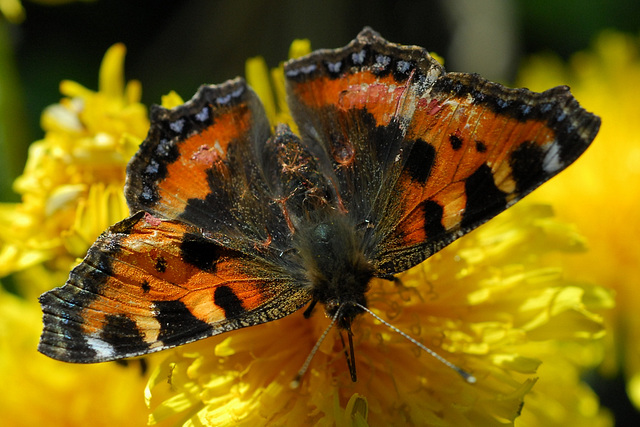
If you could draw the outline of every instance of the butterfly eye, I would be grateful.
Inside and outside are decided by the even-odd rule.
[[[328,314],[332,315],[333,316],[340,307],[340,303],[337,300],[333,299],[335,300],[330,300],[325,303],[325,308]]]

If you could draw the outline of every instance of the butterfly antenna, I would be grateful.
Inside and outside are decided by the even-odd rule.
[[[408,340],[439,361],[459,374],[467,383],[474,384],[477,380],[475,376],[455,365],[407,334],[383,319],[366,307],[360,304],[356,303],[357,306],[367,312],[383,324],[392,330]]]
[[[290,386],[293,390],[294,389],[300,386],[301,379],[306,372],[309,366],[311,361],[317,352],[320,346],[326,337],[330,330],[335,324],[340,313],[342,309],[342,304],[336,312],[332,319],[330,323],[319,338],[309,354],[301,368],[298,372],[293,380],[291,381]]]

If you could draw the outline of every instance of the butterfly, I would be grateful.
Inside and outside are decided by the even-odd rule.
[[[309,317],[317,303],[351,339],[351,325],[367,308],[367,292],[372,278],[392,279],[503,211],[575,161],[596,137],[601,120],[579,106],[567,87],[557,87],[541,93],[507,88],[473,74],[449,73],[421,47],[392,44],[367,27],[345,48],[317,51],[284,64],[288,104],[299,131],[295,134],[286,123],[271,127],[259,98],[241,77],[219,85],[203,85],[189,102],[173,109],[152,108],[150,132],[127,167],[125,196],[132,215],[106,230],[90,248],[85,259],[72,270],[65,285],[41,295],[44,327],[38,351],[58,360],[80,363],[101,362],[147,354],[226,332],[279,319],[305,307],[304,316]]]

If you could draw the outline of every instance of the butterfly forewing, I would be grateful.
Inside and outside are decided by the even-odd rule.
[[[510,89],[470,74],[448,73],[421,48],[401,46],[387,42],[371,30],[365,29],[349,46],[333,51],[319,51],[301,60],[291,61],[285,68],[293,115],[305,125],[300,128],[307,145],[323,147],[319,151],[330,164],[331,171],[337,178],[339,195],[356,224],[366,223],[369,231],[362,246],[382,277],[406,270],[507,208],[572,163],[589,145],[598,131],[600,119],[580,107],[566,87],[559,87],[540,94],[523,89]]]

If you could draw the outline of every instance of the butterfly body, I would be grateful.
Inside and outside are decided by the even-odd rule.
[[[338,326],[349,329],[352,322],[356,315],[362,312],[356,304],[367,306],[366,295],[370,280],[374,277],[375,271],[371,262],[367,260],[363,252],[362,233],[358,233],[355,224],[351,223],[345,215],[334,214],[332,218],[328,218],[323,222],[311,226],[310,230],[301,232],[302,236],[307,236],[299,247],[299,252],[310,283],[312,300],[316,301],[324,305],[328,316],[333,317],[340,308],[341,314],[338,320]]]
[[[259,99],[241,78],[201,88],[192,100],[174,109],[152,108],[150,133],[128,166],[125,194],[132,216],[111,227],[97,239],[82,263],[73,269],[65,285],[41,295],[45,326],[38,350],[56,359],[81,363],[99,362],[149,353],[229,331],[281,318],[311,304],[321,303],[331,318],[338,313],[337,325],[348,330],[367,303],[367,291],[374,276],[387,279],[413,266],[507,208],[573,162],[588,147],[599,129],[599,118],[581,108],[565,86],[540,93],[507,88],[470,74],[448,73],[420,47],[391,44],[367,28],[345,48],[319,51],[285,64],[288,102],[299,133],[282,124],[271,129]]]

